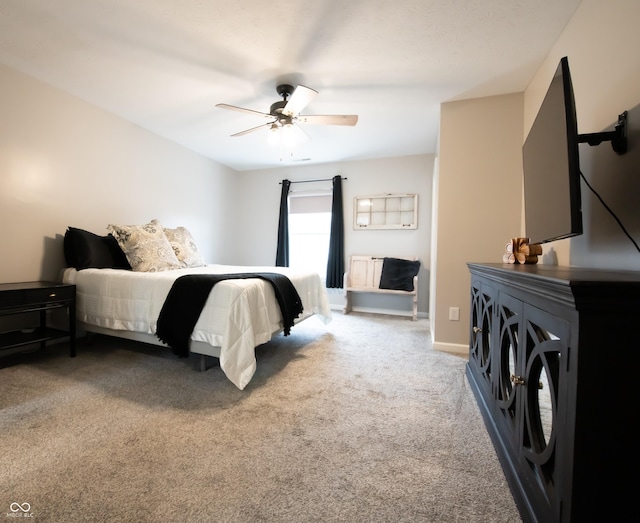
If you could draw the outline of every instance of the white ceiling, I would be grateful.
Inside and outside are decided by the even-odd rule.
[[[578,0],[0,0],[0,62],[75,95],[155,133],[238,170],[405,155],[435,152],[440,102],[523,91],[578,6]],[[266,128],[238,138],[229,135],[265,123],[260,117],[214,107],[221,102],[269,113],[270,104],[281,99],[274,88],[281,83],[302,84],[320,92],[302,112],[306,114],[359,114],[356,127],[304,126],[311,140],[288,153],[268,145]]]

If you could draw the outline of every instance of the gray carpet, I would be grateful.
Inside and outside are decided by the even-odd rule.
[[[30,354],[0,359],[0,518],[21,512],[16,503],[29,510],[36,522],[134,521],[141,522],[512,522],[521,520],[464,374],[466,359],[430,349],[427,321],[383,316],[337,313],[327,326],[314,317],[293,328],[291,336],[279,338],[257,349],[258,371],[244,392],[229,383],[213,358],[209,370],[199,373],[197,359],[178,359],[167,349],[101,336],[79,343],[77,358],[69,359],[65,343]]]

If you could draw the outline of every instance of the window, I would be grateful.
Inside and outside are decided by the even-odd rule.
[[[326,277],[331,221],[331,209],[332,197],[330,192],[299,192],[301,193],[289,193],[289,265],[293,268],[318,272],[324,281]]]

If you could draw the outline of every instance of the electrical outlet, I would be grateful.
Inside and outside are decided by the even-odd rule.
[[[450,307],[449,310],[449,320],[454,321],[459,321],[459,307]]]

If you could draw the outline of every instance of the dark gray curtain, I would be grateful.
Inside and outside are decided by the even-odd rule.
[[[276,260],[275,265],[281,267],[289,267],[289,245],[288,222],[288,194],[291,182],[285,178],[282,182],[282,186],[280,208],[279,217],[278,234]]]
[[[342,179],[340,175],[333,177],[332,212],[327,269],[326,284],[326,288],[343,288],[344,263],[344,221],[341,183]]]

